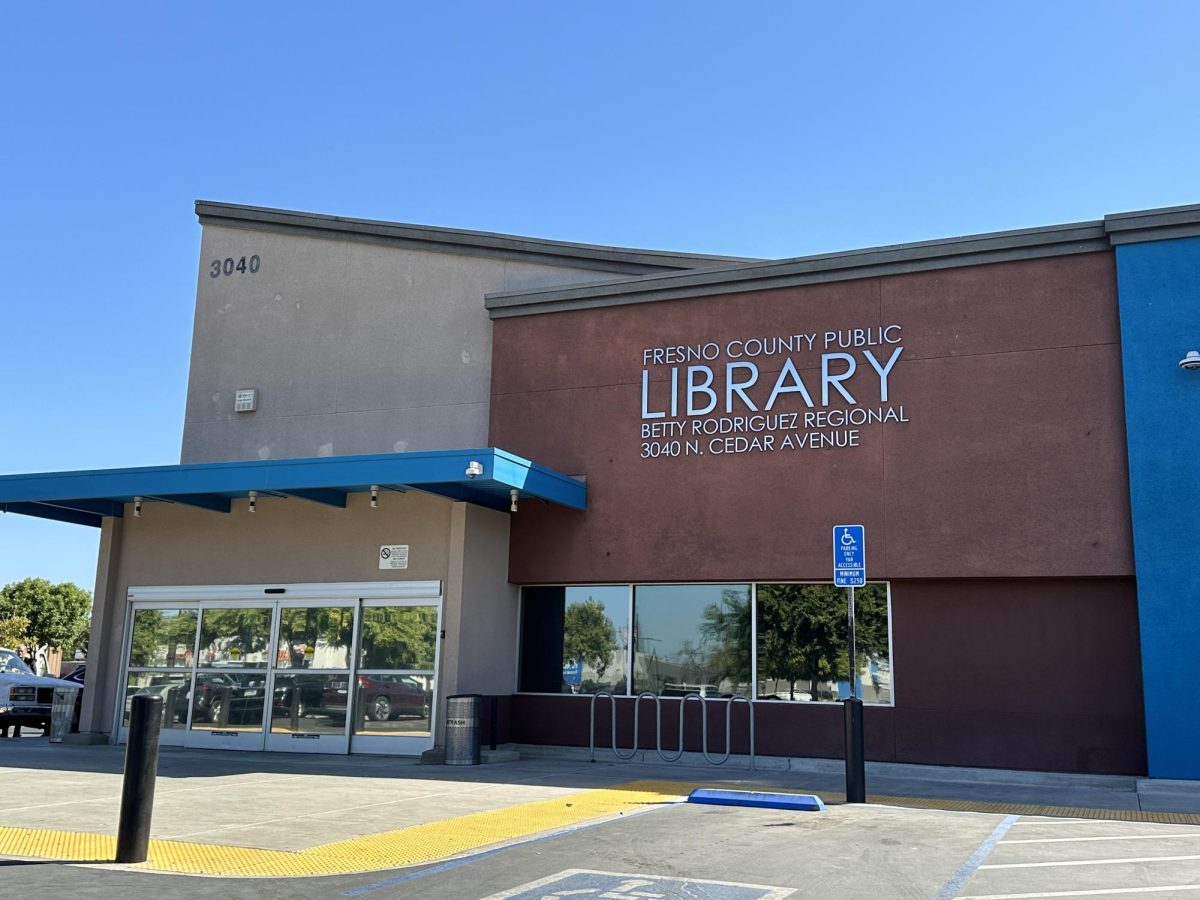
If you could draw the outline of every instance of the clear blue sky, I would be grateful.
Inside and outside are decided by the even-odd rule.
[[[0,14],[0,474],[178,462],[200,234],[191,206],[195,198],[620,245],[777,257],[1088,219],[1123,210],[1200,202],[1200,3],[833,3],[565,2],[555,3],[5,4]],[[97,531],[0,515],[0,585],[30,575],[93,586]]]

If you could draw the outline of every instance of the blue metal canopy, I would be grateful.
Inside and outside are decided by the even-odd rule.
[[[518,499],[538,499],[581,510],[586,506],[586,488],[583,480],[569,477],[497,448],[442,451],[198,464],[0,476],[0,511],[9,512],[98,527],[104,516],[122,517],[125,504],[135,501],[176,503],[224,513],[230,512],[232,499],[249,497],[252,491],[262,497],[292,497],[345,508],[347,495],[371,490],[420,491],[497,509],[509,509],[512,489],[518,491]]]

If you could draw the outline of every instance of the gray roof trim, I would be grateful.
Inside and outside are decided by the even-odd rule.
[[[444,252],[488,256],[626,274],[696,269],[752,261],[747,258],[604,246],[485,232],[388,222],[198,200],[194,207],[201,223],[329,238],[359,240]]]
[[[1072,254],[1111,250],[1103,221],[1088,222],[983,234],[764,262],[758,262],[683,273],[662,273],[574,286],[486,294],[485,304],[492,318],[498,318],[768,289]]]
[[[1187,205],[1106,215],[1103,222],[1113,245],[1200,236],[1200,205]]]

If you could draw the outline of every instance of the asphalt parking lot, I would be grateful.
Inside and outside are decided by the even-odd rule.
[[[1200,815],[1149,811],[1123,781],[1029,777],[974,785],[941,772],[940,778],[878,774],[869,789],[902,788],[911,796],[845,806],[827,784],[811,784],[830,803],[822,813],[702,806],[681,801],[695,783],[797,791],[829,773],[671,767],[543,758],[454,770],[380,758],[301,758],[294,755],[163,752],[154,833],[160,844],[228,860],[268,853],[267,877],[232,877],[216,867],[200,878],[107,863],[103,852],[79,857],[78,840],[112,832],[119,792],[120,748],[55,747],[25,739],[0,744],[0,886],[86,897],[160,898],[163,894],[233,898],[415,897],[616,900],[623,898],[871,898],[1176,897],[1200,894]],[[19,832],[42,840],[38,854],[15,854],[3,842]],[[1199,806],[1200,796],[1185,786],[1160,806]],[[1030,801],[1040,794],[1057,804],[1055,816]],[[308,868],[293,861],[319,859],[347,865]],[[355,869],[354,853],[373,863]]]
[[[428,866],[353,876],[264,879],[193,878],[135,871],[108,866],[10,865],[0,877],[40,895],[52,890],[86,898],[121,895],[129,900],[157,900],[160,896],[244,898],[513,898],[517,900],[689,898],[693,900],[762,900],[766,898],[900,898],[994,900],[1037,897],[1178,897],[1200,892],[1200,827],[1098,820],[1051,819],[873,806],[832,806],[820,814],[677,804]]]

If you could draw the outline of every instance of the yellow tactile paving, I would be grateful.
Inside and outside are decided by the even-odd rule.
[[[653,805],[681,801],[694,786],[685,783],[641,781],[610,789],[586,791],[550,800],[533,802],[328,844],[293,852],[165,840],[150,840],[148,861],[138,867],[172,873],[232,876],[303,876],[347,874],[427,863],[497,844],[569,827],[587,821],[617,816]],[[34,857],[76,862],[110,862],[115,854],[115,838],[105,835],[0,827],[0,856]]]
[[[551,832],[588,821],[614,817],[653,805],[678,802],[703,783],[660,781],[639,781],[609,789],[600,789],[473,814],[290,852],[191,842],[151,840],[148,861],[138,867],[171,873],[243,877],[266,876],[277,877],[349,874],[429,863],[506,842]],[[1200,825],[1200,814],[1046,806],[1024,804],[868,795],[868,803],[924,809],[1196,825]],[[0,856],[32,857],[77,862],[108,862],[115,855],[115,839],[110,835],[0,827]],[[818,794],[828,803],[840,803],[840,794],[753,785],[753,789]]]

